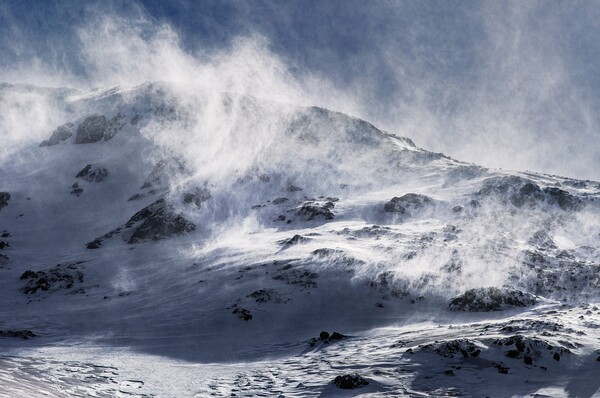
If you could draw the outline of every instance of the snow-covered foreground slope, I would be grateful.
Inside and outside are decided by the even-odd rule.
[[[418,148],[408,139],[383,132],[366,122],[320,108],[300,107],[162,83],[150,83],[136,87],[80,92],[0,85],[2,103],[24,97],[48,111],[43,120],[61,120],[39,129],[39,118],[18,120],[20,126],[33,125],[30,138],[8,134],[0,165],[0,396],[494,396],[600,396],[600,252],[599,183],[553,176],[488,170]]]

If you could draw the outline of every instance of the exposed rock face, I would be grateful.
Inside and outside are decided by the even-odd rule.
[[[330,210],[335,207],[334,203],[330,201],[323,203],[316,201],[309,201],[302,204],[298,210],[296,214],[305,218],[310,221],[316,218],[323,218],[326,220],[330,220],[334,219],[334,213]]]
[[[76,178],[80,178],[86,181],[91,182],[100,182],[104,180],[109,174],[108,169],[101,167],[94,167],[90,164],[87,164],[81,171],[77,173]]]
[[[471,289],[460,295],[452,299],[448,307],[454,311],[482,312],[495,311],[501,311],[507,307],[525,307],[534,305],[537,302],[535,296],[517,290],[501,289],[495,287]]]
[[[384,205],[384,211],[388,212],[404,214],[407,210],[409,211],[419,209],[433,202],[428,196],[414,193],[409,193],[400,197],[396,197],[392,198],[389,202]]]
[[[101,115],[93,115],[89,116],[78,126],[75,139],[75,144],[81,144],[94,143],[99,141],[103,139],[105,131],[109,128],[109,123],[105,116]]]
[[[336,377],[333,382],[338,388],[343,389],[353,389],[365,386],[370,383],[359,375],[355,373],[356,374],[348,374]]]
[[[187,220],[179,214],[175,213],[173,207],[167,204],[166,199],[162,198],[133,215],[126,225],[126,227],[139,223],[128,241],[129,244],[136,243],[148,240],[158,240],[176,236],[182,235],[195,229],[195,225]]]
[[[11,197],[10,193],[6,192],[0,192],[0,209],[1,209],[9,204],[8,203],[11,198]]]
[[[65,140],[69,138],[73,135],[73,123],[68,123],[63,125],[62,125],[55,129],[52,134],[50,138],[41,142],[39,146],[41,147],[50,146],[56,145]]]
[[[86,244],[87,249],[97,249],[101,247],[104,240],[109,239],[116,235],[122,235],[127,241],[127,243],[132,244],[150,240],[160,240],[181,235],[195,230],[195,225],[176,212],[173,206],[167,202],[165,198],[161,198],[134,214],[125,225],[123,225]]]

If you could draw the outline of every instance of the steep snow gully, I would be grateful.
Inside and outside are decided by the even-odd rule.
[[[159,82],[85,92],[4,84],[0,88],[2,98],[34,98],[58,122],[35,131],[25,140],[4,142],[0,164],[0,397],[124,396],[407,397],[441,396],[496,397],[600,397],[600,183],[557,176],[487,169],[417,147],[410,139],[387,133],[362,120],[322,108],[293,106],[230,93],[217,93]]]

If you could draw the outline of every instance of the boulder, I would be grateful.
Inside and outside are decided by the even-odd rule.
[[[332,381],[338,388],[343,389],[352,389],[359,388],[365,386],[369,384],[369,382],[356,373],[352,374],[349,374],[338,376]]]

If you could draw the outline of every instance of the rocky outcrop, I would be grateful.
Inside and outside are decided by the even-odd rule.
[[[86,181],[91,182],[99,182],[103,181],[107,176],[108,178],[109,173],[107,169],[102,167],[93,167],[92,164],[88,164],[80,171],[76,174],[75,178],[80,178]]]
[[[485,196],[490,197],[495,195],[510,203],[514,206],[518,208],[526,206],[533,206],[540,203],[546,203],[550,205],[558,205],[559,208],[566,211],[574,211],[578,210],[582,207],[583,203],[582,199],[564,190],[557,187],[546,187],[542,188],[532,181],[518,176],[503,176],[501,177],[493,177],[485,180],[482,187],[477,193],[478,196]]]
[[[425,195],[413,193],[409,193],[399,197],[394,197],[388,202],[384,205],[384,211],[387,212],[403,214],[407,212],[413,211],[424,207],[430,204],[434,201],[429,197]]]
[[[315,219],[321,219],[330,220],[334,219],[334,214],[331,210],[336,206],[332,201],[328,201],[323,203],[318,201],[307,201],[300,206],[297,211],[296,214],[308,220],[309,221]]]
[[[79,125],[76,132],[75,143],[78,144],[85,144],[98,142],[104,138],[104,134],[107,130],[109,126],[109,123],[105,116],[101,115],[92,115],[85,118]]]
[[[161,198],[137,212],[129,219],[127,223],[101,236],[86,244],[87,249],[97,249],[101,247],[106,239],[109,239],[116,235],[122,235],[128,244],[133,244],[148,241],[153,241],[160,240],[182,235],[195,230],[196,226],[191,222],[187,220],[179,213],[177,213],[173,205],[167,202],[165,198]]]
[[[340,389],[353,389],[365,386],[369,384],[369,382],[356,373],[352,374],[349,374],[338,376],[334,379],[333,383]]]
[[[534,305],[537,301],[535,296],[518,290],[502,289],[494,287],[471,289],[452,299],[449,305],[449,309],[453,311],[480,312],[501,311],[508,307],[526,307]]]
[[[551,344],[544,340],[537,338],[520,335],[516,335],[498,339],[492,343],[492,346],[502,349],[507,358],[522,360],[526,365],[535,365],[536,361],[543,361],[547,363],[549,359],[558,362],[565,356],[571,354],[570,350],[561,346]]]
[[[41,147],[51,146],[56,145],[63,141],[67,140],[69,138],[73,135],[73,127],[74,127],[72,123],[69,123],[62,125],[55,129],[49,139],[43,141],[38,145]]]
[[[7,192],[0,192],[0,209],[7,206],[9,201],[11,198],[11,194]]]
[[[26,270],[20,277],[20,280],[27,281],[26,285],[20,289],[24,294],[33,294],[42,291],[55,291],[63,289],[72,289],[76,283],[82,283],[84,280],[84,275],[81,269],[82,262],[71,263],[59,264],[51,268],[39,271]]]
[[[184,218],[182,215],[175,212],[173,206],[168,204],[163,197],[155,202],[136,213],[131,218],[126,224],[126,228],[130,228],[135,225],[133,233],[128,240],[129,244],[142,242],[149,240],[159,240],[181,235],[195,230],[195,225]]]
[[[0,330],[0,337],[5,337],[20,338],[26,340],[33,337],[34,337],[38,336],[30,330]]]
[[[104,133],[104,141],[107,141],[113,138],[127,123],[127,118],[123,113],[119,113],[113,117],[109,122],[107,127]],[[132,120],[132,124],[134,124],[133,122]]]
[[[196,207],[196,208],[200,208],[202,204],[210,199],[211,195],[210,191],[206,188],[196,188],[189,191],[183,193],[182,198],[184,204],[188,205],[192,205]]]
[[[418,351],[432,352],[447,358],[453,358],[457,356],[465,358],[472,357],[478,357],[481,353],[481,348],[473,341],[466,339],[455,339],[457,340],[452,340],[436,342],[419,346]]]

